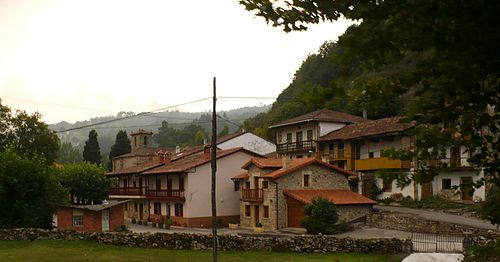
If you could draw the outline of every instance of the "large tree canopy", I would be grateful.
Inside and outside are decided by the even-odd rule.
[[[56,210],[55,205],[62,202],[64,199],[65,192],[58,182],[50,168],[45,162],[45,159],[35,156],[28,157],[19,155],[11,149],[7,149],[6,151],[0,152],[0,211],[0,228],[27,227],[48,228],[52,228],[52,216]]]
[[[59,145],[59,140],[56,134],[48,128],[47,124],[41,121],[40,122],[41,115],[37,113],[30,115],[24,111],[17,111],[13,113],[9,107],[2,105],[0,99],[0,151],[4,151],[10,148],[16,152],[17,154],[29,157],[42,156],[45,162],[49,164],[53,163],[57,156]]]
[[[112,169],[112,159],[117,156],[125,154],[131,152],[131,142],[125,130],[119,130],[116,136],[115,142],[111,147],[111,149],[109,155],[108,170],[111,171]]]
[[[375,103],[380,95],[401,96],[407,118],[416,121],[417,152],[406,152],[405,157],[421,159],[420,168],[414,178],[421,182],[431,179],[437,171],[426,165],[426,160],[443,158],[446,147],[463,145],[469,150],[471,157],[469,161],[475,166],[484,168],[485,173],[492,176],[494,182],[500,185],[500,114],[498,107],[500,100],[500,50],[497,46],[500,41],[500,1],[480,0],[476,1],[456,0],[431,1],[427,0],[359,1],[346,0],[324,1],[298,1],[240,0],[246,8],[286,31],[307,29],[307,24],[337,19],[342,16],[359,22],[348,29],[339,39],[335,46],[341,49],[334,62],[340,71],[341,78],[348,79],[351,101],[357,102],[360,107]],[[354,66],[358,70],[346,70]]]

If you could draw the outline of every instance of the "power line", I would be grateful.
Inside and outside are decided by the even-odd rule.
[[[135,115],[127,116],[120,118],[108,120],[96,123],[86,125],[78,127],[71,128],[64,130],[54,131],[57,133],[59,133],[71,131],[95,126],[120,121],[131,118],[138,117],[153,113],[158,111],[162,111],[173,108],[186,105],[195,103],[210,99],[210,97],[205,97],[207,98],[204,98],[187,102],[171,106],[161,108],[157,109],[147,112],[143,112]]]

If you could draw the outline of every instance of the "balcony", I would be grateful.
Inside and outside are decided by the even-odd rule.
[[[391,159],[387,157],[379,157],[381,158],[359,159],[355,160],[355,170],[360,171],[368,170],[391,169],[408,169],[411,167],[411,163],[408,161],[403,161],[396,159]]]
[[[277,146],[277,152],[280,153],[298,151],[308,151],[310,150],[315,151],[316,147],[316,141],[312,140],[308,140],[304,141],[296,142],[291,142],[279,144]]]
[[[260,189],[242,189],[242,196],[241,194],[242,201],[255,202],[263,202],[263,190],[262,188]]]
[[[114,188],[110,188],[109,191],[109,195],[126,196],[138,196],[142,195],[143,190],[139,187],[116,187]]]
[[[146,189],[146,197],[150,199],[164,200],[175,201],[185,201],[184,190],[171,190],[167,189],[163,190],[148,189],[147,191]]]
[[[470,163],[468,162],[468,158],[462,157],[464,158],[457,157],[453,157],[455,158],[447,158],[436,160],[430,160],[427,164],[428,167],[433,167],[438,168],[438,167],[442,168],[461,169],[471,169],[472,167]]]

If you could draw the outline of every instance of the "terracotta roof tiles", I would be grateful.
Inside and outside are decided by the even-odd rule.
[[[320,197],[325,198],[331,201],[337,205],[367,204],[377,204],[377,202],[370,199],[364,196],[351,191],[346,189],[303,189],[299,190],[284,190],[283,194],[305,204],[310,204],[314,198]]]
[[[249,177],[248,172],[244,172],[240,174],[231,178],[233,180],[245,180],[249,179]]]
[[[358,116],[357,116],[341,112],[331,110],[327,109],[322,109],[317,111],[312,112],[292,118],[270,126],[269,128],[271,128],[288,125],[297,123],[313,121],[329,122],[348,123],[353,123],[364,122],[368,120]]]
[[[287,167],[283,168],[281,160],[281,168],[272,172],[266,174],[262,177],[268,177],[274,179],[278,178],[296,171],[307,166],[315,164],[324,166],[335,171],[344,175],[347,177],[352,176],[356,176],[356,174],[338,167],[322,161],[315,158],[305,158],[299,159],[291,160]]]

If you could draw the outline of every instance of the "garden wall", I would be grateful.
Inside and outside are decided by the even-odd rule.
[[[339,238],[331,236],[296,236],[292,237],[284,236],[254,235],[255,234],[239,235],[219,235],[219,249],[229,251],[261,251],[322,253],[333,252],[391,253],[409,253],[411,249],[411,241],[395,239],[361,239]],[[86,240],[104,244],[109,244],[134,247],[142,247],[197,250],[211,249],[211,235],[197,234],[163,233],[117,233],[113,232],[97,233],[35,229],[1,229],[0,234],[0,240]]]

